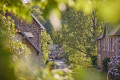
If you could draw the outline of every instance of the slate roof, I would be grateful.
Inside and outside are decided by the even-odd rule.
[[[120,25],[118,25],[116,26],[115,27],[110,33],[110,37],[112,35],[120,35]]]
[[[31,14],[31,15],[36,22],[40,25],[40,29],[41,27],[44,31],[45,29],[43,26],[33,14]]]
[[[103,33],[99,35],[96,40],[102,39],[103,37]]]
[[[118,24],[114,24],[106,23],[103,33],[99,36],[98,36],[97,40],[100,39],[102,39],[105,35],[109,36],[120,35],[120,24],[116,23]]]
[[[21,32],[23,31],[19,28],[18,27],[16,23],[15,26],[21,33],[31,44],[39,53],[43,55],[43,54],[39,48],[31,41],[29,37],[26,36],[24,32]]]
[[[15,22],[15,26],[21,33],[30,43],[39,53],[40,54],[42,54],[43,56],[43,54],[39,48],[31,41],[29,37],[33,37],[32,33],[31,35],[30,32],[28,33],[29,32],[25,33],[27,32],[22,32],[22,31]],[[33,14],[31,14],[33,18],[40,26],[40,29],[41,27],[44,31],[45,29],[43,26],[37,19]]]

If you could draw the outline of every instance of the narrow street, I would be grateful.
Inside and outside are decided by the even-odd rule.
[[[68,72],[72,72],[69,68],[67,64],[63,63],[65,62],[61,60],[56,60],[54,61],[57,66],[56,65],[56,69],[52,70],[55,71],[53,70],[57,71],[61,70],[66,72],[70,71]]]
[[[68,69],[68,65],[66,64],[61,60],[55,60],[55,64],[59,67],[56,68],[61,69]]]

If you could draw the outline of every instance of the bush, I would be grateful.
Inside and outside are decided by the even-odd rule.
[[[108,72],[108,62],[110,62],[110,58],[106,57],[106,58],[102,60],[102,68],[103,72]]]
[[[97,56],[92,56],[92,60],[91,58],[92,62],[92,63],[94,66],[97,65]]]
[[[49,61],[51,62],[48,62],[47,66],[53,66],[53,64],[54,66],[53,61]]]
[[[119,62],[116,67],[117,67],[119,75],[120,73],[120,62]]]

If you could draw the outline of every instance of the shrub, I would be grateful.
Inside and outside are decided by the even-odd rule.
[[[53,66],[54,65],[52,60],[51,62],[50,60],[50,63],[49,61],[47,65],[49,66]]]
[[[102,68],[103,72],[108,72],[108,62],[110,62],[110,58],[106,57],[106,58],[102,60]]]
[[[95,65],[97,65],[97,56],[92,56],[91,61],[92,59],[92,64]]]
[[[119,75],[120,73],[120,61],[116,66],[118,70]]]

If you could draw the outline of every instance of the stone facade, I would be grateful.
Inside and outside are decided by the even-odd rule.
[[[100,35],[97,39],[97,57],[98,61],[97,59],[98,67],[101,68],[102,66],[102,60],[107,57],[111,58],[113,56],[120,55],[120,35],[113,34],[113,35],[108,34],[108,33],[107,29],[104,29],[104,33]],[[115,31],[110,31],[113,32]]]
[[[18,40],[22,42],[24,44],[30,49],[32,54],[31,53],[32,60],[33,58],[32,62],[35,63],[39,63],[40,65],[41,61],[41,53],[42,55],[41,49],[41,45],[40,47],[41,41],[41,32],[43,29],[38,21],[37,22],[35,17],[31,15],[32,19],[32,22],[27,23],[27,22],[22,19],[20,19],[16,18],[13,14],[9,13],[6,13],[6,15],[11,17],[14,21],[15,22],[16,30],[17,31],[15,36],[14,39],[14,40]],[[29,35],[32,35],[32,37],[30,36]],[[26,32],[27,34],[27,35],[25,34]]]
[[[107,57],[111,58],[111,57],[116,55],[117,53],[116,49],[117,45],[116,41],[116,37],[104,37],[104,38],[97,41],[97,47],[98,57],[97,55],[98,59],[98,65],[101,69],[102,65],[102,60]]]

